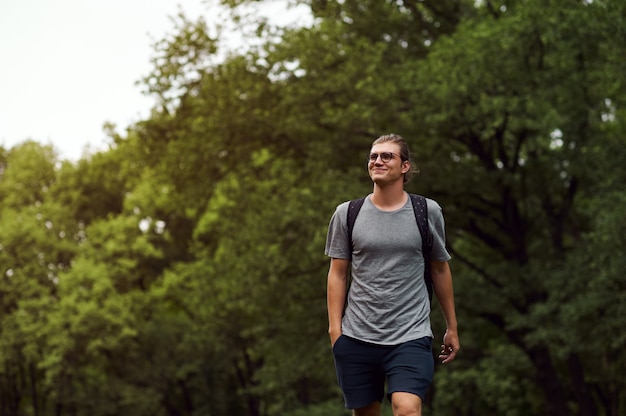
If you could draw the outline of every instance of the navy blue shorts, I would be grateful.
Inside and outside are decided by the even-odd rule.
[[[387,381],[387,392],[389,399],[394,392],[407,392],[417,395],[423,399],[433,379],[434,367],[434,360],[432,350],[432,337],[426,337],[393,346],[384,346],[368,343],[351,338],[342,334],[337,340],[332,348],[339,385],[343,391],[346,409],[357,409],[368,405],[376,401],[382,402],[385,396],[384,389],[385,381]]]

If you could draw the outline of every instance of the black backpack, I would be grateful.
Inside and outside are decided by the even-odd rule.
[[[421,237],[423,246],[422,249],[424,261],[424,277],[428,291],[429,299],[432,300],[433,291],[432,284],[432,279],[430,269],[430,254],[432,249],[433,241],[432,235],[428,226],[428,214],[426,198],[420,195],[413,194],[409,194],[412,204],[417,224]],[[351,245],[353,248],[352,232],[357,216],[364,202],[365,197],[350,200],[347,215],[348,237]]]

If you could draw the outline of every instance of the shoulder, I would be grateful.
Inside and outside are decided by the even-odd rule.
[[[346,201],[337,205],[331,219],[331,224],[335,224],[337,225],[342,224],[344,227],[347,222],[347,214],[350,201]]]
[[[428,220],[431,225],[442,224],[444,223],[444,217],[443,210],[440,204],[436,201],[432,199],[426,198],[428,215]]]
[[[415,194],[411,194],[412,197],[419,196],[417,197],[422,197],[426,203],[428,214],[437,214],[442,212],[442,208],[438,202],[433,199],[421,195]]]
[[[350,207],[353,203],[359,202],[362,207],[369,198],[371,194],[368,195],[358,198],[357,198],[340,203],[336,208],[336,213],[339,214],[346,214]],[[355,204],[358,205],[360,204]]]
[[[429,222],[438,222],[443,221],[443,211],[441,206],[438,202],[433,199],[426,197],[424,197],[426,203],[427,215]]]
[[[434,200],[429,198],[425,198],[426,200],[427,206],[429,213],[432,212],[440,212],[442,211],[442,207],[441,206],[438,202]]]
[[[346,214],[350,203],[352,201],[346,201],[337,205],[336,210],[336,214]]]

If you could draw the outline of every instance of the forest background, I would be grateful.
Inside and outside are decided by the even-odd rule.
[[[420,174],[406,189],[435,199],[444,207],[463,349],[453,364],[438,367],[425,407],[424,415],[597,415],[626,415],[626,236],[626,151],[626,2],[619,0],[302,0],[315,18],[309,27],[278,27],[242,12],[247,0],[222,1],[231,8],[233,22],[253,29],[258,41],[245,51],[224,54],[216,28],[180,15],[174,32],[155,45],[154,69],[143,81],[147,92],[158,99],[150,117],[119,133],[109,125],[110,148],[73,162],[59,160],[53,147],[29,141],[0,152],[0,414],[8,416],[203,415],[298,416],[346,415],[330,355],[325,304],[327,258],[322,254],[328,222],[337,204],[370,192],[365,156],[373,139],[390,131],[408,138]],[[434,300],[433,328],[439,338],[445,330]]]

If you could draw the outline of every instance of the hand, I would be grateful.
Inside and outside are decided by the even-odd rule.
[[[460,349],[460,345],[459,341],[458,334],[454,331],[447,330],[443,338],[443,343],[441,346],[441,350],[439,358],[443,364],[445,364],[455,359],[457,354]]]
[[[337,340],[342,334],[342,332],[340,331],[329,331],[330,340],[331,344],[331,347],[333,347]]]

